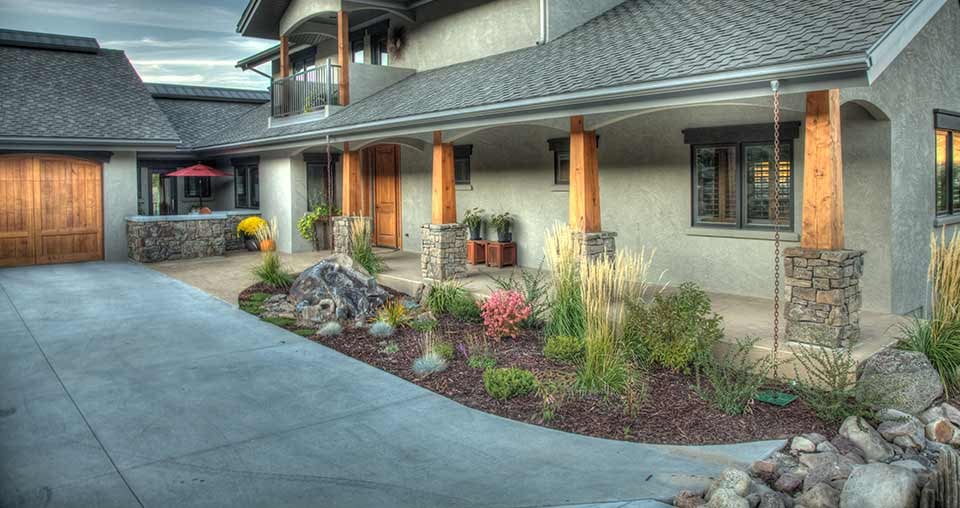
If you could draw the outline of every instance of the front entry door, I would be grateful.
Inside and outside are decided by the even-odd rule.
[[[374,243],[379,246],[397,248],[401,248],[400,231],[400,180],[399,171],[400,165],[398,145],[379,145],[372,148],[372,153],[374,184]]]

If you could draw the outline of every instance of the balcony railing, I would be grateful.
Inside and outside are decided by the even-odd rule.
[[[288,77],[274,80],[271,87],[272,107],[272,117],[284,117],[323,110],[325,106],[339,104],[339,88],[340,66],[329,63],[297,72]]]

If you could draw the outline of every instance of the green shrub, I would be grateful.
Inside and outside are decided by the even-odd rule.
[[[496,359],[492,357],[484,355],[474,355],[469,357],[467,362],[469,367],[474,369],[483,370],[492,368],[496,366]]]
[[[712,351],[712,347],[722,336],[722,318],[711,312],[711,302],[706,293],[695,284],[689,282],[681,285],[678,291],[669,294],[659,293],[650,305],[636,299],[630,302],[627,309],[627,317],[624,332],[626,343],[634,359],[640,363],[654,362],[675,371],[689,371],[690,366],[705,363]]]
[[[524,300],[531,308],[531,314],[520,325],[524,328],[538,328],[544,325],[548,310],[548,296],[549,286],[548,273],[543,270],[543,261],[541,261],[540,266],[536,271],[517,269],[513,270],[509,277],[498,277],[491,275],[491,277],[498,288],[508,291],[518,291],[524,296]]]
[[[451,302],[449,311],[452,316],[461,321],[473,323],[477,323],[482,322],[481,312],[480,308],[472,296],[468,294],[460,298],[456,298]]]
[[[739,339],[737,344],[719,358],[708,361],[700,366],[709,387],[699,385],[692,387],[700,396],[722,412],[732,415],[742,415],[748,404],[752,401],[766,381],[769,374],[773,371],[774,363],[770,356],[757,361],[752,360],[749,355],[757,340],[756,338]]]
[[[953,322],[940,325],[935,321],[915,318],[909,323],[900,325],[900,334],[897,347],[904,350],[922,352],[930,361],[939,374],[949,397],[949,390],[956,391],[960,384],[960,322]]]
[[[276,252],[268,251],[263,253],[261,264],[257,265],[253,270],[254,275],[263,283],[271,287],[285,289],[290,287],[293,282],[293,276],[285,270]]]
[[[884,387],[856,381],[856,373],[857,363],[849,349],[811,346],[799,346],[792,349],[795,359],[804,369],[803,373],[795,366],[795,380],[794,385],[798,393],[819,418],[831,422],[839,422],[850,416],[858,416],[870,419],[874,416],[873,407],[883,407],[890,398],[884,392]]]
[[[438,316],[450,312],[457,301],[469,298],[471,297],[464,287],[462,282],[455,280],[448,280],[434,283],[430,286],[426,303],[431,312]]]
[[[428,318],[424,318],[420,317],[411,321],[409,324],[410,328],[421,333],[430,332],[437,328],[438,322],[436,319]]]
[[[562,363],[576,363],[583,360],[585,349],[585,345],[584,340],[576,337],[562,336],[556,336],[547,338],[543,353],[546,358]]]
[[[436,342],[433,346],[433,352],[443,358],[444,360],[449,361],[453,360],[454,356],[454,347],[450,342],[442,341],[440,342]]]
[[[324,324],[318,331],[318,335],[325,337],[332,337],[341,335],[343,331],[342,325],[335,321],[331,321]]]
[[[394,341],[390,341],[385,343],[380,341],[381,347],[380,352],[384,354],[391,355],[395,354],[400,351],[399,345]]]
[[[511,398],[527,394],[536,389],[537,383],[535,376],[529,371],[517,368],[511,367],[509,368],[493,368],[485,370],[483,376],[484,386],[488,394],[499,400],[507,400]]]
[[[394,327],[387,323],[383,321],[376,321],[369,326],[368,331],[369,335],[378,338],[387,338],[392,336],[395,331]]]

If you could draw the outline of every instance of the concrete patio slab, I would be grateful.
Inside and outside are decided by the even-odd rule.
[[[728,465],[748,463],[780,447],[781,441],[714,447],[669,447],[601,440],[531,426],[475,411],[379,370],[259,320],[192,287],[134,264],[91,263],[0,270],[0,309],[9,325],[0,336],[0,381],[0,505],[29,506],[563,506],[575,505],[650,506],[649,501],[667,499],[680,489],[701,486]]]

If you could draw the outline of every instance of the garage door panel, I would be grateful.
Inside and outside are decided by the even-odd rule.
[[[0,158],[0,266],[10,266],[33,263],[35,256],[35,237],[34,230],[36,173],[37,169],[34,159],[18,158]]]

